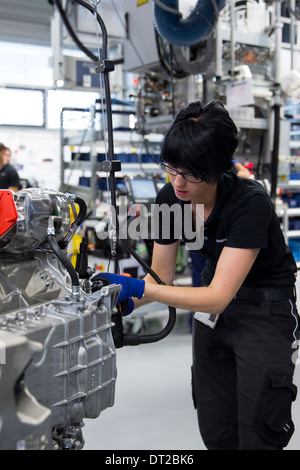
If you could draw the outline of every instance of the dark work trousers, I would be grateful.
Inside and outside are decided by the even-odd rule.
[[[199,428],[204,443],[209,450],[272,450],[285,448],[290,439],[294,430],[291,414],[292,403],[295,399],[297,390],[292,381],[296,362],[299,336],[299,319],[294,300],[274,302],[264,302],[259,305],[242,300],[233,300],[220,317],[214,330],[194,319],[193,330],[193,356],[192,379],[194,404],[197,409]]]

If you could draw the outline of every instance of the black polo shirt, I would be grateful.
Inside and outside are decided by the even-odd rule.
[[[20,187],[20,182],[18,174],[14,167],[10,164],[8,164],[4,166],[0,172],[0,189],[6,189],[10,187]]]
[[[260,248],[260,251],[252,267],[245,280],[243,285],[251,287],[276,286],[292,286],[295,282],[296,264],[291,251],[286,245],[279,221],[271,200],[262,185],[256,181],[238,177],[232,172],[223,173],[221,181],[218,185],[216,203],[210,215],[204,224],[204,242],[202,248],[198,250],[207,260],[202,276],[209,284],[213,276],[217,262],[224,246],[239,248]],[[171,183],[167,183],[160,191],[156,200],[157,206],[179,204],[183,209],[185,202],[181,201],[176,197]],[[170,219],[170,236],[167,240],[161,233],[154,237],[155,241],[160,244],[170,244],[180,237],[174,235],[177,223],[175,218]],[[182,228],[185,227],[184,219],[186,211],[182,210]],[[183,229],[181,237],[184,242],[188,241]]]

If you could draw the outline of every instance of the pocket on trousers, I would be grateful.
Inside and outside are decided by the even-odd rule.
[[[290,378],[285,376],[274,373],[270,373],[266,378],[262,393],[259,399],[255,415],[255,429],[260,438],[265,442],[280,449],[286,447],[291,438],[294,431],[294,424],[291,417],[291,409],[292,403],[295,399],[297,394],[297,388],[292,382]]]

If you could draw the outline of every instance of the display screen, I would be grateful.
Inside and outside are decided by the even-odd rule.
[[[134,200],[153,200],[155,199],[157,195],[157,191],[156,186],[154,180],[145,178],[146,179],[142,178],[138,179],[132,179],[130,182],[132,193]]]

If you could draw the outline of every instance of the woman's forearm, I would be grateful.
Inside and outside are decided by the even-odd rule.
[[[193,311],[200,311],[210,313],[218,314],[222,312],[231,299],[225,299],[224,296],[216,295],[213,288],[209,287],[187,287],[167,286],[149,283],[146,283],[145,287],[144,298],[145,303],[151,301],[156,301],[172,307]]]

